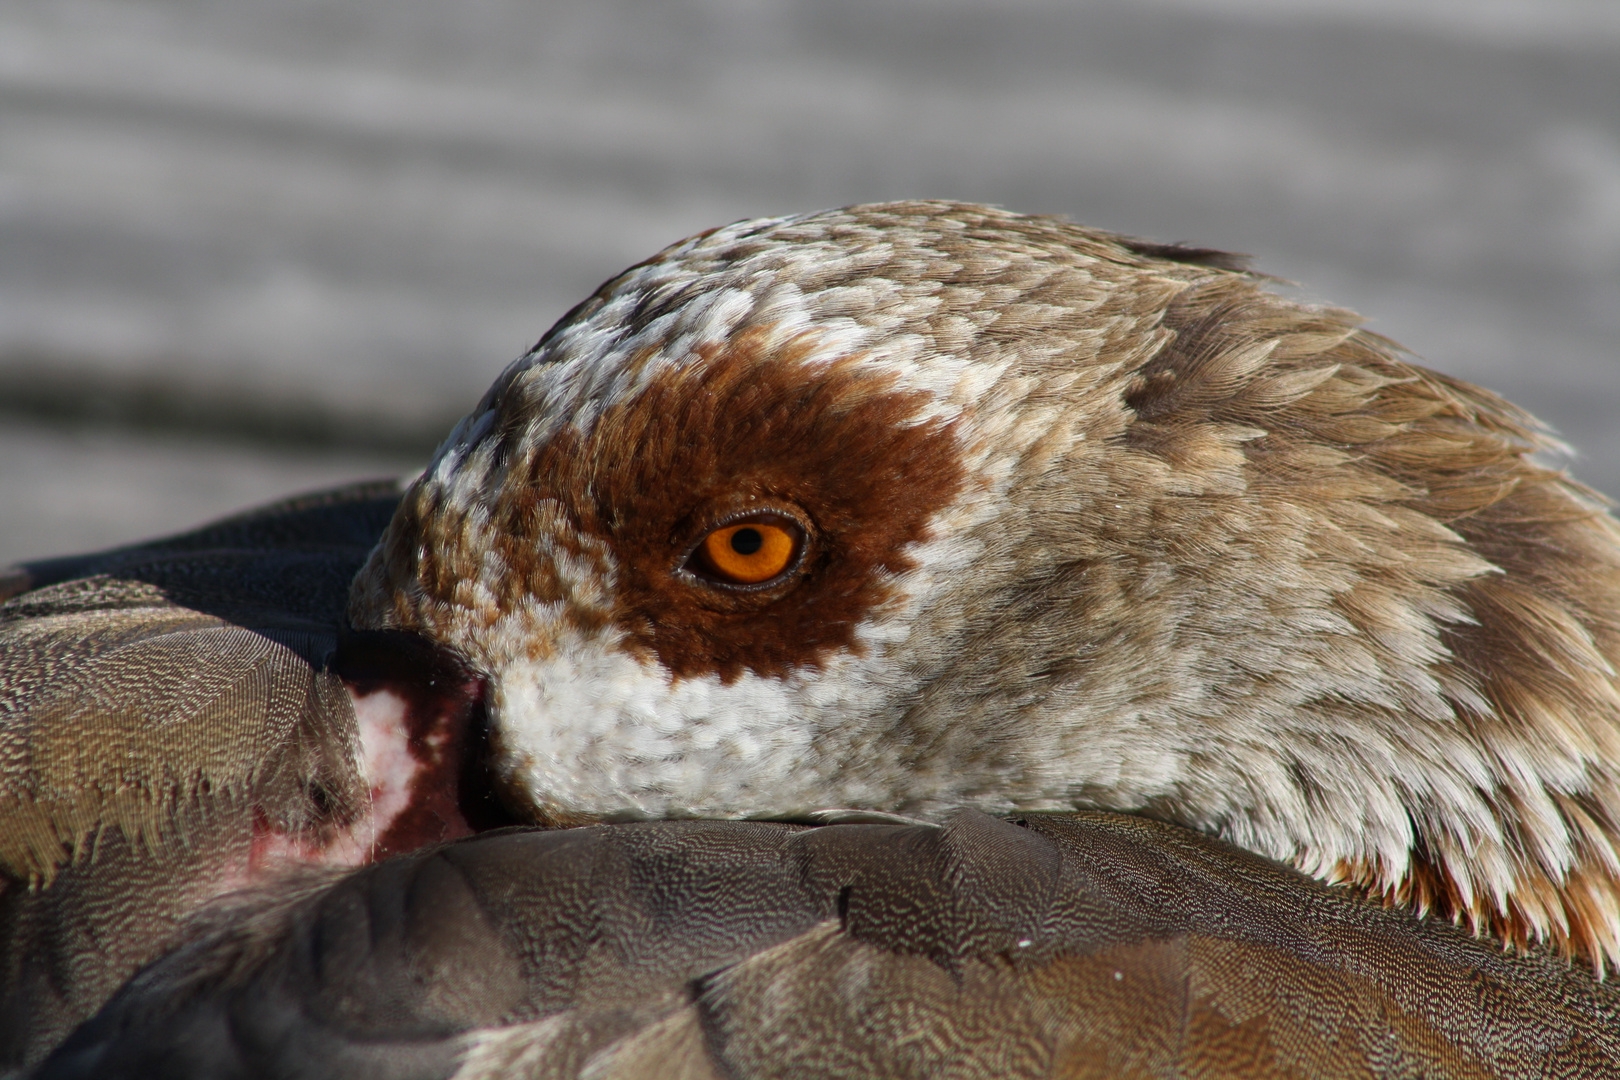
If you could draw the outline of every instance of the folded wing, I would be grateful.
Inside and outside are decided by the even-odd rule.
[[[0,607],[0,1067],[25,1063],[56,1042],[161,947],[181,922],[206,900],[246,883],[267,850],[319,840],[363,812],[367,793],[355,765],[355,717],[343,684],[323,667],[336,639],[349,579],[388,518],[399,492],[392,482],[358,486],[280,504],[164,541],[93,555],[31,564],[5,578],[12,599]]]
[[[371,866],[334,881],[307,880],[245,900],[134,981],[46,1065],[40,1077],[431,1077],[1024,1077],[1439,1077],[1610,1076],[1620,1067],[1620,993],[1545,953],[1513,956],[1450,927],[1374,906],[1278,865],[1169,825],[1103,812],[998,820],[968,810],[939,826],[834,825],[812,828],[757,822],[665,822],[493,833]]]

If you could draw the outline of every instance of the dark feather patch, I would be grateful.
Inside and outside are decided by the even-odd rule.
[[[1145,258],[1160,259],[1232,272],[1244,273],[1249,271],[1250,255],[1192,246],[1181,243],[1162,243],[1129,237],[1119,237],[1118,241],[1122,247]]]

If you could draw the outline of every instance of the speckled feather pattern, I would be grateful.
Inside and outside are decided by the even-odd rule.
[[[682,242],[607,283],[512,366],[440,450],[356,581],[349,612],[357,626],[417,630],[458,650],[489,678],[498,767],[509,790],[541,817],[779,815],[832,805],[930,815],[959,804],[1004,811],[1090,807],[1147,812],[1513,940],[1553,938],[1600,962],[1620,957],[1620,863],[1615,853],[1620,757],[1620,533],[1595,496],[1530,457],[1547,443],[1533,421],[1490,394],[1421,369],[1342,310],[1299,304],[1268,291],[1264,279],[1063,222],[962,205],[919,201],[739,223]],[[819,562],[792,589],[812,590],[866,534],[894,535],[835,616],[779,616],[799,593],[719,611],[702,593],[648,580],[679,573],[678,528],[661,571],[631,549],[612,478],[626,469],[661,480],[657,515],[697,529],[720,504],[728,460],[706,461],[703,486],[655,467],[704,446],[728,446],[802,401],[845,446],[757,446],[729,482],[749,499],[790,501],[816,522]],[[801,463],[837,451],[883,486],[898,446],[926,447],[946,485],[895,472],[887,504],[875,497],[834,515]],[[772,650],[770,663],[722,651],[719,635],[749,633]],[[659,435],[654,410],[704,418],[680,435]],[[655,585],[674,598],[660,611],[626,598]]]
[[[275,1075],[304,1077],[405,1076],[469,1080],[838,1077],[1112,1080],[1123,1077],[1506,1080],[1612,1076],[1620,1062],[1620,991],[1542,950],[1515,957],[1453,929],[1381,909],[1246,852],[1156,821],[1094,812],[998,820],[963,810],[939,825],[834,825],[810,829],[765,822],[656,822],[491,834],[237,903],[139,976],[42,1069],[38,1080]]]

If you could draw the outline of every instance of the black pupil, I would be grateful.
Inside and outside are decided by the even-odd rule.
[[[746,527],[738,530],[731,535],[730,545],[735,552],[745,556],[752,555],[759,551],[763,545],[763,537],[759,530],[751,527]]]

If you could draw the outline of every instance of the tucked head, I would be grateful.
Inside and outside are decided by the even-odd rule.
[[[510,795],[535,817],[783,815],[834,806],[928,815],[954,805],[1031,810],[1095,806],[1151,813],[1513,937],[1550,936],[1598,956],[1620,954],[1620,686],[1620,531],[1588,492],[1527,457],[1543,444],[1531,420],[1487,393],[1413,366],[1346,312],[1281,299],[1222,255],[1149,245],[1051,220],[950,203],[896,203],[736,224],[684,241],[607,283],[506,371],[419,478],[354,587],[350,616],[358,627],[411,629],[461,653],[487,677],[496,768]]]

